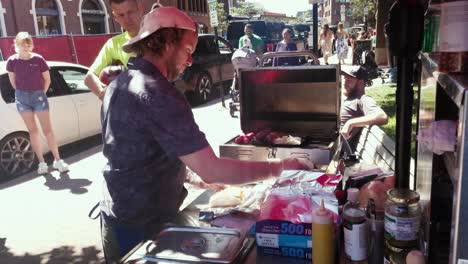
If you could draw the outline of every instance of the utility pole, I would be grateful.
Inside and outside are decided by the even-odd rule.
[[[309,0],[309,4],[312,4],[313,8],[312,9],[313,30],[313,50],[317,55],[318,49],[318,4],[319,0]]]

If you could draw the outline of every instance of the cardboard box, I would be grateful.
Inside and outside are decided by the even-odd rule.
[[[312,259],[312,228],[310,223],[305,223],[295,224],[288,221],[274,220],[263,220],[256,223],[255,230],[256,235],[257,251],[258,255],[271,255],[296,258],[305,259]]]

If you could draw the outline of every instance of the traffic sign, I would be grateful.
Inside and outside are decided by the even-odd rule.
[[[217,7],[217,0],[208,0],[209,10],[210,19],[210,23],[211,27],[217,27],[218,25]]]
[[[340,9],[341,13],[340,11],[341,18],[341,20],[343,23],[346,19],[346,7],[345,5],[341,5],[341,11]]]

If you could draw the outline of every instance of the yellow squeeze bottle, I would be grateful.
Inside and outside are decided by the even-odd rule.
[[[324,202],[322,198],[320,208],[314,211],[312,217],[312,264],[334,264],[334,241],[333,237],[334,229],[333,217],[331,212],[324,207]]]

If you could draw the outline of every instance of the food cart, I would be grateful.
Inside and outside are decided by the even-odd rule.
[[[335,66],[306,66],[296,67],[245,69],[240,73],[241,113],[241,125],[244,133],[257,132],[266,128],[295,136],[302,138],[298,145],[270,144],[260,143],[250,140],[241,144],[233,142],[237,136],[220,147],[220,156],[244,160],[257,160],[280,159],[291,157],[303,159],[320,166],[329,165],[333,156],[340,150],[337,146],[340,97],[339,67]],[[418,134],[431,127],[436,121],[447,120],[456,122],[456,144],[453,151],[446,151],[442,154],[436,154],[419,139],[417,143],[415,190],[420,194],[422,209],[419,247],[428,263],[446,263],[461,264],[468,263],[468,226],[463,224],[468,218],[468,177],[464,166],[468,163],[466,154],[468,82],[466,73],[445,73],[440,70],[441,56],[437,53],[419,53],[420,77]],[[180,234],[198,233],[217,234],[219,241],[233,241],[233,244],[223,244],[214,251],[220,258],[208,261],[218,263],[310,263],[310,260],[258,255],[249,228],[256,220],[244,214],[232,214],[220,221],[209,224],[200,220],[200,207],[207,204],[213,192],[206,192],[180,212],[175,224],[183,226],[204,227],[216,226],[221,229],[172,229]],[[124,263],[163,263],[169,258],[159,258],[152,241],[144,241],[124,258]],[[195,238],[186,248],[197,248],[209,245]],[[413,68],[407,68],[399,78],[399,88],[411,73]],[[405,173],[405,168],[398,159],[395,165],[399,174]],[[413,62],[401,55],[400,66],[406,66]],[[398,185],[407,181],[409,177],[399,175]],[[207,259],[184,259],[194,262],[207,262]],[[182,261],[186,256],[180,256],[173,258]],[[343,259],[341,254],[338,259],[341,263]]]

